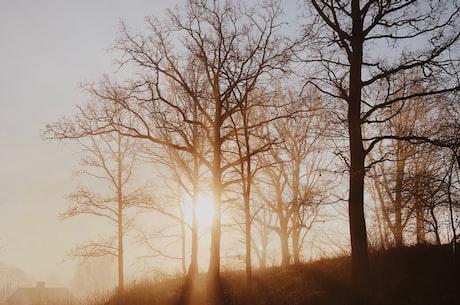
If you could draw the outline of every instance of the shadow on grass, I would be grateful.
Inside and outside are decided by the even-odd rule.
[[[344,305],[349,304],[390,305],[437,305],[460,305],[460,271],[458,257],[456,261],[448,247],[421,246],[395,249],[370,254],[370,266],[373,277],[371,281],[369,297],[365,299],[353,297],[349,285],[351,262],[350,257],[338,257],[302,265],[284,267],[275,267],[254,272],[253,284],[247,289],[244,271],[223,272],[224,305],[278,305],[282,304],[297,305],[303,304],[316,305]],[[145,282],[128,287],[122,295],[113,298],[106,304],[167,305],[184,305],[184,278],[177,278],[157,283]],[[201,274],[193,284],[197,292],[189,305],[205,305],[206,276]]]

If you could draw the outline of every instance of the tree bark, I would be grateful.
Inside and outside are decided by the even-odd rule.
[[[193,179],[192,200],[192,214],[191,237],[191,249],[190,262],[188,270],[186,275],[185,282],[183,290],[179,304],[184,305],[191,305],[195,304],[197,295],[197,288],[194,284],[197,278],[198,274],[198,229],[197,206],[199,191],[199,161],[194,157],[193,167],[193,171],[192,175]]]
[[[294,227],[292,231],[292,238],[293,252],[293,256],[294,264],[299,264],[301,263],[300,258],[301,247],[300,242],[300,227],[299,229],[297,224],[296,226],[298,227]]]
[[[213,142],[213,168],[212,172],[213,178],[213,194],[214,212],[211,233],[210,259],[207,277],[208,302],[213,305],[218,305],[223,304],[223,291],[220,273],[220,254],[221,232],[221,213],[223,186],[222,183],[222,170],[221,166],[222,142],[221,133],[220,129],[222,125],[222,103],[218,98],[219,94],[215,93],[216,98],[215,105],[214,123],[213,130],[214,135]],[[217,84],[213,90],[218,91],[218,86]]]
[[[368,250],[366,226],[364,211],[364,188],[365,166],[365,152],[363,144],[361,113],[361,95],[362,85],[361,74],[363,55],[363,31],[362,33],[363,21],[361,18],[360,9],[358,0],[352,0],[352,18],[353,18],[351,43],[353,51],[350,57],[350,84],[348,106],[348,123],[351,161],[350,165],[349,190],[349,220],[351,244],[352,265],[351,278],[352,287],[355,292],[360,294],[366,292],[369,276]]]
[[[251,246],[251,225],[250,202],[250,197],[249,186],[251,182],[249,180],[245,190],[244,199],[245,224],[245,247],[246,255],[245,259],[246,269],[246,281],[247,287],[250,287],[252,282],[252,269]],[[249,174],[250,176],[250,171]]]
[[[287,218],[285,219],[280,219],[280,228],[279,235],[280,239],[282,256],[282,260],[281,265],[284,266],[288,266],[290,262],[289,241]]]
[[[214,216],[211,231],[211,240],[210,259],[207,277],[208,300],[210,304],[215,305],[223,304],[223,291],[220,273],[220,253],[221,231],[221,202],[222,186],[219,174],[214,177],[214,193],[213,197],[214,201]]]

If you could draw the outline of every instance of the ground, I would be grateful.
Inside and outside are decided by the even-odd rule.
[[[437,305],[460,305],[460,255],[454,255],[450,246],[426,246],[406,247],[370,253],[370,265],[372,273],[369,297],[363,301],[364,304],[379,305],[389,304],[396,305]],[[357,304],[350,292],[349,284],[351,260],[347,255],[299,265],[286,267],[274,267],[264,270],[259,270],[254,273],[254,282],[251,289],[246,288],[244,271],[226,272],[222,274],[225,295],[224,304],[229,305],[261,304],[265,305],[296,304],[326,305],[343,304]],[[109,305],[139,304],[179,305],[184,279],[179,277],[174,279],[157,283],[139,283],[127,288],[122,296],[115,296],[110,300]],[[205,275],[201,275],[197,282],[199,287],[197,305],[205,305]]]

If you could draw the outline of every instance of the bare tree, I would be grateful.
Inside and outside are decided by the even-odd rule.
[[[312,12],[307,34],[312,39],[307,42],[314,48],[306,61],[316,64],[318,68],[308,82],[334,100],[345,101],[346,109],[344,113],[336,115],[347,124],[349,148],[349,196],[348,200],[352,261],[352,270],[351,281],[357,295],[366,294],[369,280],[368,252],[366,226],[364,211],[364,182],[366,171],[371,164],[366,165],[365,156],[381,141],[389,138],[414,139],[421,135],[406,135],[402,137],[385,132],[364,137],[363,128],[368,130],[391,118],[384,115],[384,111],[392,107],[395,103],[408,102],[415,97],[434,96],[458,90],[458,78],[452,76],[456,74],[458,62],[452,59],[459,41],[459,5],[451,1],[351,1],[313,0],[308,2]],[[393,81],[400,74],[424,75],[423,79],[414,79],[420,89],[415,92],[405,92],[400,83]]]
[[[123,54],[121,65],[129,66],[137,71],[131,80],[121,85],[107,79],[96,85],[88,85],[88,91],[99,98],[118,105],[121,113],[129,113],[137,119],[134,125],[118,119],[107,109],[94,115],[85,113],[80,114],[106,126],[95,129],[91,127],[70,130],[65,127],[66,120],[61,120],[62,134],[72,133],[78,136],[116,131],[120,134],[143,139],[193,154],[209,169],[212,175],[215,216],[211,232],[211,255],[208,273],[208,288],[210,302],[216,304],[222,303],[223,295],[220,276],[220,254],[222,198],[225,185],[225,173],[241,160],[223,157],[233,133],[229,119],[238,110],[239,104],[235,96],[245,96],[259,84],[263,86],[266,80],[277,76],[276,72],[285,69],[292,54],[291,46],[279,33],[283,24],[278,21],[281,11],[279,1],[268,1],[256,9],[230,1],[218,2],[207,2],[190,0],[181,14],[179,9],[169,11],[166,22],[161,22],[152,17],[147,19],[149,29],[147,34],[131,34],[124,25],[116,46]],[[200,129],[212,151],[211,155],[203,156],[182,131],[184,125],[195,125]],[[194,103],[204,121],[195,121],[190,101]],[[190,98],[183,100],[177,100],[170,90],[179,90]],[[158,130],[167,130],[172,141],[166,141],[158,134]],[[189,78],[195,72],[197,77]]]
[[[78,176],[92,179],[93,188],[80,184],[77,191],[67,196],[72,203],[59,217],[68,218],[84,214],[92,215],[107,219],[118,227],[115,239],[111,237],[105,240],[97,241],[92,241],[74,248],[71,252],[70,256],[84,258],[109,255],[116,257],[118,262],[118,289],[120,293],[123,289],[124,279],[124,238],[127,233],[129,223],[127,209],[139,205],[148,198],[144,187],[133,187],[136,165],[139,160],[138,147],[133,139],[116,133],[106,133],[97,135],[90,135],[84,138],[73,139],[81,146],[83,156],[80,162],[81,170],[77,171]],[[50,125],[47,135],[60,130],[60,125]],[[96,106],[89,103],[86,107],[86,112],[94,112]],[[81,121],[82,124],[91,124],[87,121]],[[55,137],[62,140],[66,138]],[[101,187],[93,187],[97,184]]]
[[[185,304],[193,303],[195,297],[193,293],[197,290],[194,287],[199,268],[198,261],[199,226],[197,212],[199,196],[204,194],[204,189],[208,189],[211,187],[203,182],[203,176],[209,175],[209,171],[204,171],[202,161],[194,154],[190,154],[164,145],[162,150],[154,147],[147,153],[154,158],[153,162],[161,164],[169,168],[171,177],[166,177],[162,180],[172,180],[175,191],[170,195],[173,196],[172,202],[176,203],[176,210],[170,202],[165,205],[160,205],[156,203],[147,207],[156,211],[175,221],[180,227],[180,236],[182,253],[180,258],[182,263],[182,268],[186,277],[185,287],[183,291],[181,302]],[[198,148],[202,155],[205,155],[206,146],[203,136],[199,136],[196,124],[191,126],[184,126],[184,134],[187,127],[191,128],[189,137],[192,143],[193,147]],[[188,268],[185,265],[187,243],[186,238],[186,230],[190,230],[191,234],[190,245],[190,262]],[[185,213],[187,198],[191,200],[191,223],[187,222]],[[166,141],[171,141],[166,132],[163,136]],[[198,115],[196,106],[194,110],[196,116]]]
[[[256,161],[261,154],[267,153],[278,140],[272,138],[269,125],[271,126],[280,120],[285,120],[295,115],[298,110],[293,107],[296,110],[288,111],[282,96],[279,92],[283,91],[282,87],[278,84],[274,84],[275,90],[247,90],[247,94],[235,96],[239,105],[238,110],[230,119],[234,129],[235,153],[240,161],[235,167],[235,170],[238,174],[236,180],[240,186],[243,204],[242,208],[244,212],[245,252],[246,278],[247,284],[250,288],[252,280],[252,245],[251,228],[254,217],[251,210],[252,194],[252,187],[255,176],[260,169],[264,166],[261,163]],[[267,111],[267,109],[278,110],[276,111]]]
[[[321,174],[326,169],[327,157],[327,151],[323,150],[324,144],[324,139],[321,135],[324,128],[319,113],[322,101],[316,95],[312,94],[303,98],[303,102],[308,104],[305,108],[309,110],[303,115],[295,118],[296,119],[286,121],[276,127],[281,136],[284,154],[290,164],[288,185],[292,195],[290,205],[292,209],[290,234],[292,241],[293,257],[293,261],[296,265],[300,263],[301,250],[305,239],[315,222],[318,220],[321,204],[326,196],[325,191],[328,187],[328,183],[326,179],[326,175]]]
[[[285,193],[289,192],[287,187],[288,179],[286,171],[284,169],[285,164],[280,158],[280,149],[277,147],[272,147],[268,155],[270,156],[264,156],[263,170],[263,174],[258,177],[258,183],[256,186],[258,197],[268,209],[276,215],[277,223],[273,225],[265,223],[272,231],[276,232],[279,237],[281,249],[281,265],[285,266],[289,264],[290,260],[289,241],[289,222],[293,210],[289,205],[289,199],[286,200]]]
[[[376,166],[371,169],[373,180],[373,188],[370,190],[376,192],[375,196],[379,203],[382,216],[388,227],[392,232],[396,246],[402,246],[404,242],[403,237],[403,231],[407,226],[413,215],[415,206],[409,192],[404,188],[407,178],[407,172],[410,166],[411,160],[417,161],[416,146],[408,142],[403,142],[396,139],[389,139],[386,143],[380,142],[377,146],[378,150],[367,156],[372,159],[368,162],[376,162]],[[388,116],[393,116],[392,119],[384,124],[383,128],[388,129],[396,136],[403,136],[409,134],[414,134],[418,125],[420,124],[420,117],[423,117],[429,113],[423,110],[423,105],[418,105],[414,103],[404,109],[401,109],[403,105],[399,103],[395,103],[393,108],[388,110]],[[394,108],[399,109],[395,111]]]
[[[258,238],[251,239],[251,243],[259,263],[259,268],[266,269],[269,257],[269,253],[268,249],[270,241],[270,237],[273,232],[272,228],[275,226],[276,215],[266,207],[265,208],[263,203],[253,203],[256,212],[254,212],[252,224],[254,233]]]
[[[448,202],[449,212],[449,218],[452,232],[452,236],[451,243],[454,256],[457,254],[457,245],[458,233],[457,235],[459,223],[458,219],[459,199],[458,201],[459,195],[459,186],[458,188],[459,180],[459,176],[458,174],[459,168],[456,169],[457,173],[457,179],[454,179],[455,167],[457,157],[453,153],[452,156],[448,172],[447,183]],[[457,204],[454,204],[454,197],[458,200],[455,200]],[[458,185],[456,186],[458,187],[454,188],[454,184]],[[457,210],[457,213],[454,211]]]
[[[322,195],[319,186],[324,182],[321,176],[321,169],[324,165],[326,155],[320,147],[321,136],[320,120],[317,114],[321,101],[312,96],[301,98],[297,97],[293,92],[289,92],[283,99],[289,101],[290,107],[297,109],[309,109],[283,120],[278,120],[268,127],[279,141],[265,154],[258,157],[261,162],[261,169],[257,179],[260,185],[256,186],[258,197],[270,211],[277,216],[277,225],[265,224],[278,234],[280,241],[282,258],[281,265],[290,265],[291,257],[289,239],[292,238],[292,246],[294,263],[300,263],[301,248],[306,235],[317,219]]]
[[[458,220],[459,203],[460,177],[459,173],[460,169],[460,114],[458,104],[458,90],[456,94],[452,95],[448,105],[441,113],[441,117],[446,119],[441,123],[440,130],[443,131],[442,142],[445,142],[446,151],[444,159],[450,160],[447,167],[447,192],[449,212],[449,216],[452,233],[452,237],[451,242],[454,255],[457,253],[458,232],[460,223]]]

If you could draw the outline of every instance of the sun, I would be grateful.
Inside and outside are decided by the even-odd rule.
[[[200,229],[208,228],[212,226],[213,217],[214,213],[214,206],[213,201],[211,197],[207,195],[199,195],[196,205],[196,210],[198,225]],[[188,224],[192,224],[192,199],[188,195],[185,200],[184,214],[185,220]]]

